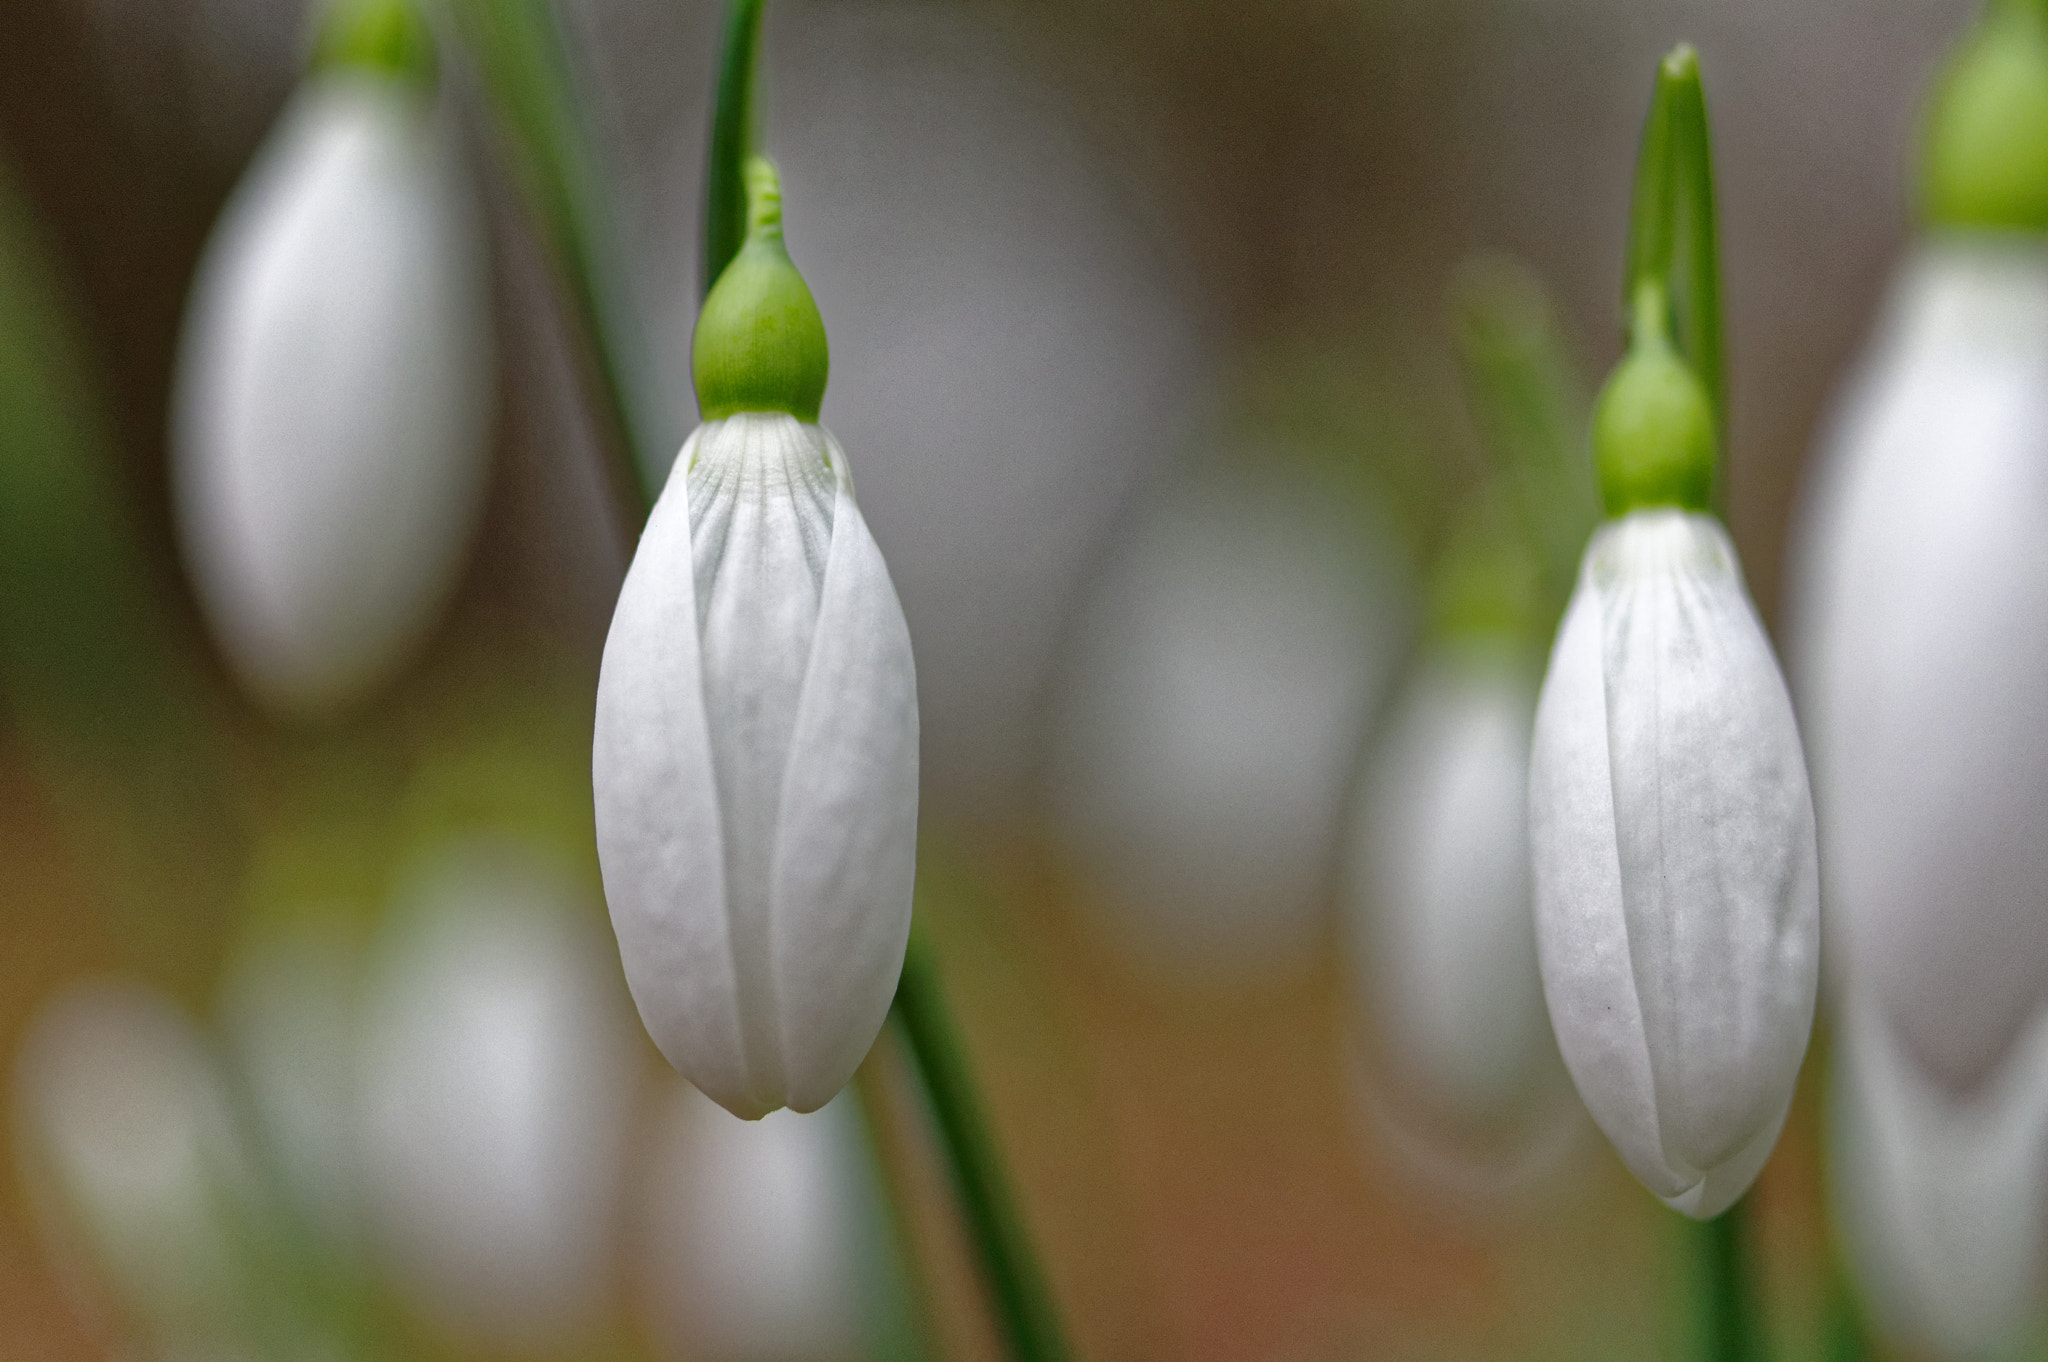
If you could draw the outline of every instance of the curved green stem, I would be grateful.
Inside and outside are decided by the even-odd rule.
[[[754,149],[755,78],[764,0],[727,0],[719,72],[706,164],[700,288],[700,296],[706,296],[742,246],[748,226],[744,168]]]
[[[1005,1180],[933,962],[921,934],[914,928],[892,1009],[933,1114],[950,1167],[951,1176],[1011,1357],[1018,1362],[1058,1362],[1068,1356],[1057,1318]]]
[[[1666,324],[1680,354],[1694,370],[1709,395],[1719,428],[1725,429],[1726,411],[1720,281],[1710,129],[1697,53],[1689,44],[1681,44],[1660,62],[1639,155],[1631,217],[1623,303],[1635,327],[1641,324],[1635,312],[1645,284],[1659,285],[1669,310]]]

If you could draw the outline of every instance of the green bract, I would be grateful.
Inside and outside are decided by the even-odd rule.
[[[789,258],[783,243],[779,181],[773,165],[756,157],[747,166],[748,231],[745,242],[706,298],[693,341],[693,373],[702,419],[714,422],[741,412],[783,412],[816,424],[828,378],[829,358],[824,324],[811,292]]]
[[[1642,507],[1673,506],[1701,512],[1709,508],[1717,443],[1711,402],[1698,378],[1661,335],[1639,340],[1611,376],[1597,403],[1592,432],[1594,460],[1604,507],[1611,517]]]
[[[355,67],[371,70],[428,86],[436,79],[437,61],[433,35],[414,0],[336,0],[325,17],[313,62],[317,68]]]
[[[1922,149],[1921,205],[1928,223],[1940,227],[2048,231],[2048,17],[2036,0],[1994,0],[1984,20],[1952,59],[1930,99]]]

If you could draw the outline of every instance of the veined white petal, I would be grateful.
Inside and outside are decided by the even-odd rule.
[[[776,963],[779,907],[774,898],[777,845],[785,788],[834,536],[832,512],[837,491],[821,431],[787,416],[747,414],[707,426],[686,472],[702,666],[702,687],[724,842],[726,910],[750,1095],[762,1112],[787,1103],[784,1025]]]
[[[1354,864],[1349,878],[1351,940],[1375,1019],[1400,1076],[1465,1124],[1490,1125],[1510,1115],[1558,1069],[1538,972],[1530,887],[1528,828],[1528,767],[1536,694],[1509,649],[1477,653],[1470,647],[1437,653],[1415,672],[1397,699],[1390,728],[1375,753],[1354,839]]]
[[[1623,904],[1667,1159],[1708,1170],[1737,1154],[1785,1102],[1805,1052],[1816,996],[1818,957],[1818,858],[1803,754],[1785,683],[1741,580],[1733,547],[1715,519],[1671,510],[1635,512],[1597,534],[1586,564],[1601,594],[1605,691]]]
[[[1699,1171],[1666,1166],[1624,914],[1609,762],[1600,600],[1583,571],[1556,641],[1539,701],[1531,754],[1530,845],[1539,962],[1545,998],[1562,1055],[1587,1108],[1632,1172],[1661,1198],[1683,1197],[1703,1181]]]
[[[602,659],[595,709],[593,775],[595,823],[604,888],[628,986],[650,1036],[673,1066],[725,1107],[758,1113],[742,1043],[738,980],[728,918],[724,837],[704,704],[686,472],[707,427],[688,440],[643,532],[619,595]]]
[[[886,1017],[901,968],[910,927],[918,804],[919,728],[915,671],[908,628],[881,554],[857,508],[845,454],[825,436],[838,481],[823,590],[784,775],[772,874],[774,976],[784,1037],[786,1104],[802,1113],[819,1108],[849,1081]]]
[[[1713,519],[1673,510],[1638,511],[1602,528],[1589,546],[1539,708],[1532,764],[1531,815],[1539,943],[1546,994],[1562,1051],[1588,1106],[1635,1173],[1661,1196],[1692,1215],[1713,1215],[1742,1191],[1769,1154],[1807,1044],[1817,985],[1818,913],[1813,823],[1798,735],[1778,668],[1743,588],[1732,545]]]
[[[843,1086],[872,1043],[892,996],[908,932],[915,849],[917,742],[915,681],[908,632],[883,562],[854,502],[845,456],[820,428],[783,415],[748,413],[701,427],[680,455],[622,590],[600,677],[594,765],[600,853],[629,981],[650,1031],[677,1069],[735,1114],[755,1117],[785,1105],[812,1110]]]
[[[2030,244],[1976,242],[1931,244],[1903,274],[1869,362],[1842,407],[1821,463],[1793,579],[1800,698],[1812,736],[1829,910],[1848,976],[1884,1011],[1920,1064],[1961,1092],[1991,1073],[2048,996],[2048,847],[2040,819],[2048,807],[2048,726],[2040,718],[2048,684],[2048,252]]]
[[[1904,1051],[1874,1000],[1852,993],[1845,1001],[1830,1116],[1833,1211],[1868,1309],[1887,1335],[1959,1361],[2003,1354],[2040,1317],[2039,1280],[2048,1260],[2048,1203],[2048,1014],[2037,1014],[1995,1071],[1969,1097],[1959,1098]]]
[[[174,410],[174,480],[183,546],[206,614],[239,677],[264,702],[289,713],[321,713],[354,702],[400,666],[451,593],[482,505],[485,482],[492,351],[482,234],[458,173],[449,126],[402,86],[358,72],[316,76],[285,114],[223,217],[200,268],[181,349]]]

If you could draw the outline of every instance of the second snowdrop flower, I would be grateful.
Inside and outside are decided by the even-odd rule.
[[[293,715],[323,715],[360,701],[402,666],[451,593],[484,500],[492,381],[488,280],[482,229],[457,165],[451,125],[434,107],[432,39],[411,0],[344,0],[333,8],[320,60],[229,205],[201,263],[183,339],[175,394],[173,479],[182,541],[207,618],[239,680],[270,709]]]
[[[732,1113],[753,1118],[782,1107],[815,1111],[845,1085],[875,1039],[893,996],[909,932],[917,808],[918,722],[911,639],[886,567],[855,502],[846,454],[817,422],[828,370],[823,321],[782,244],[780,192],[773,167],[758,159],[748,167],[749,238],[706,300],[692,362],[704,420],[679,454],[629,569],[606,644],[597,698],[593,771],[600,859],[627,980],[649,1031],[676,1069]]]
[[[1636,263],[1631,349],[1601,396],[1592,439],[1608,520],[1593,536],[1551,658],[1537,713],[1531,772],[1531,840],[1539,953],[1547,1002],[1566,1063],[1590,1111],[1637,1177],[1676,1209],[1700,1218],[1716,1215],[1745,1191],[1773,1149],[1808,1042],[1818,983],[1818,884],[1814,823],[1803,752],[1785,682],[1744,585],[1734,545],[1707,507],[1718,441],[1711,389],[1675,347],[1664,280]],[[1684,48],[1664,63],[1658,95],[1694,104],[1697,173],[1705,177],[1705,125],[1695,57]],[[1711,191],[1702,192],[1705,239],[1711,243]]]

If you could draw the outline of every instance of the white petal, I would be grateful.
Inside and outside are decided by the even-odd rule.
[[[2048,1014],[2036,1015],[1997,1071],[1968,1099],[1958,1099],[1905,1052],[1873,1000],[1852,996],[1844,1010],[1831,1111],[1833,1210],[1867,1307],[1879,1324],[1899,1341],[1933,1349],[1938,1356],[1961,1359],[1998,1355],[2039,1318],[2038,1281],[2048,1258],[2044,1229],[2048,1141]]]
[[[2048,806],[2048,726],[2040,719],[2048,682],[2048,253],[2033,247],[1950,244],[1927,249],[1903,277],[1865,374],[1852,389],[1824,457],[1795,573],[1801,695],[1813,742],[1831,932],[1842,942],[1849,976],[1882,1007],[1920,1063],[1962,1092],[1996,1067],[2048,992],[2048,845],[2039,820]]]
[[[1818,958],[1817,855],[1803,754],[1784,681],[1741,581],[1734,551],[1716,520],[1675,511],[1636,512],[1601,530],[1588,552],[1588,572],[1601,593],[1609,749],[1623,905],[1667,1161],[1708,1170],[1734,1157],[1784,1107],[1805,1052],[1816,995]]]
[[[910,927],[917,823],[919,732],[916,679],[908,629],[882,557],[855,503],[845,455],[834,443],[830,454],[839,478],[823,592],[784,777],[772,882],[774,974],[781,1015],[787,1105],[802,1113],[817,1109],[849,1081],[883,1023],[898,980]]]
[[[700,429],[685,446],[642,535],[619,596],[603,656],[596,699],[592,770],[596,831],[605,892],[628,984],[647,1031],[672,1065],[723,1106],[757,1115],[771,1107],[753,1096],[741,1035],[739,988],[727,911],[724,841],[704,705],[685,470],[705,432]]]
[[[1781,1124],[1808,1038],[1817,982],[1818,908],[1812,821],[1796,729],[1775,663],[1742,588],[1732,548],[1714,521],[1674,511],[1639,512],[1602,528],[1590,546],[1539,703],[1531,778],[1531,830],[1539,949],[1546,997],[1563,1054],[1588,1107],[1638,1178],[1681,1211],[1711,1216],[1738,1196],[1765,1161]]]
[[[1416,671],[1397,701],[1389,731],[1375,752],[1355,845],[1356,864],[1350,877],[1353,939],[1376,1019],[1402,1074],[1467,1122],[1484,1125],[1506,1116],[1558,1069],[1537,966],[1528,859],[1528,764],[1536,695],[1511,655],[1473,651],[1442,651]]]
[[[293,713],[329,711],[358,699],[403,663],[452,590],[483,500],[491,391],[488,292],[481,233],[458,176],[448,128],[404,90],[373,77],[317,77],[287,112],[225,214],[202,264],[181,349],[174,413],[174,478],[183,546],[209,620],[242,680],[264,702]]]
[[[1562,1055],[1583,1101],[1631,1171],[1661,1198],[1683,1197],[1703,1181],[1698,1170],[1668,1168],[1658,1130],[1655,1097],[1628,942],[1614,832],[1613,789],[1609,766],[1600,601],[1583,572],[1555,644],[1539,703],[1531,755],[1530,804],[1531,859],[1539,959],[1546,1003]]]
[[[836,486],[821,430],[786,416],[747,414],[706,426],[686,475],[702,664],[702,687],[724,838],[725,895],[751,1101],[766,1111],[787,1102],[785,1023],[776,959],[783,926],[775,894],[776,852],[786,786],[832,549]]]
[[[917,701],[908,632],[879,553],[854,503],[844,455],[821,429],[781,415],[747,414],[701,427],[680,456],[623,587],[600,678],[594,768],[601,858],[628,978],[649,1029],[677,1069],[735,1114],[754,1117],[786,1105],[813,1110],[842,1087],[871,1045],[892,997],[908,932],[917,809]]]

